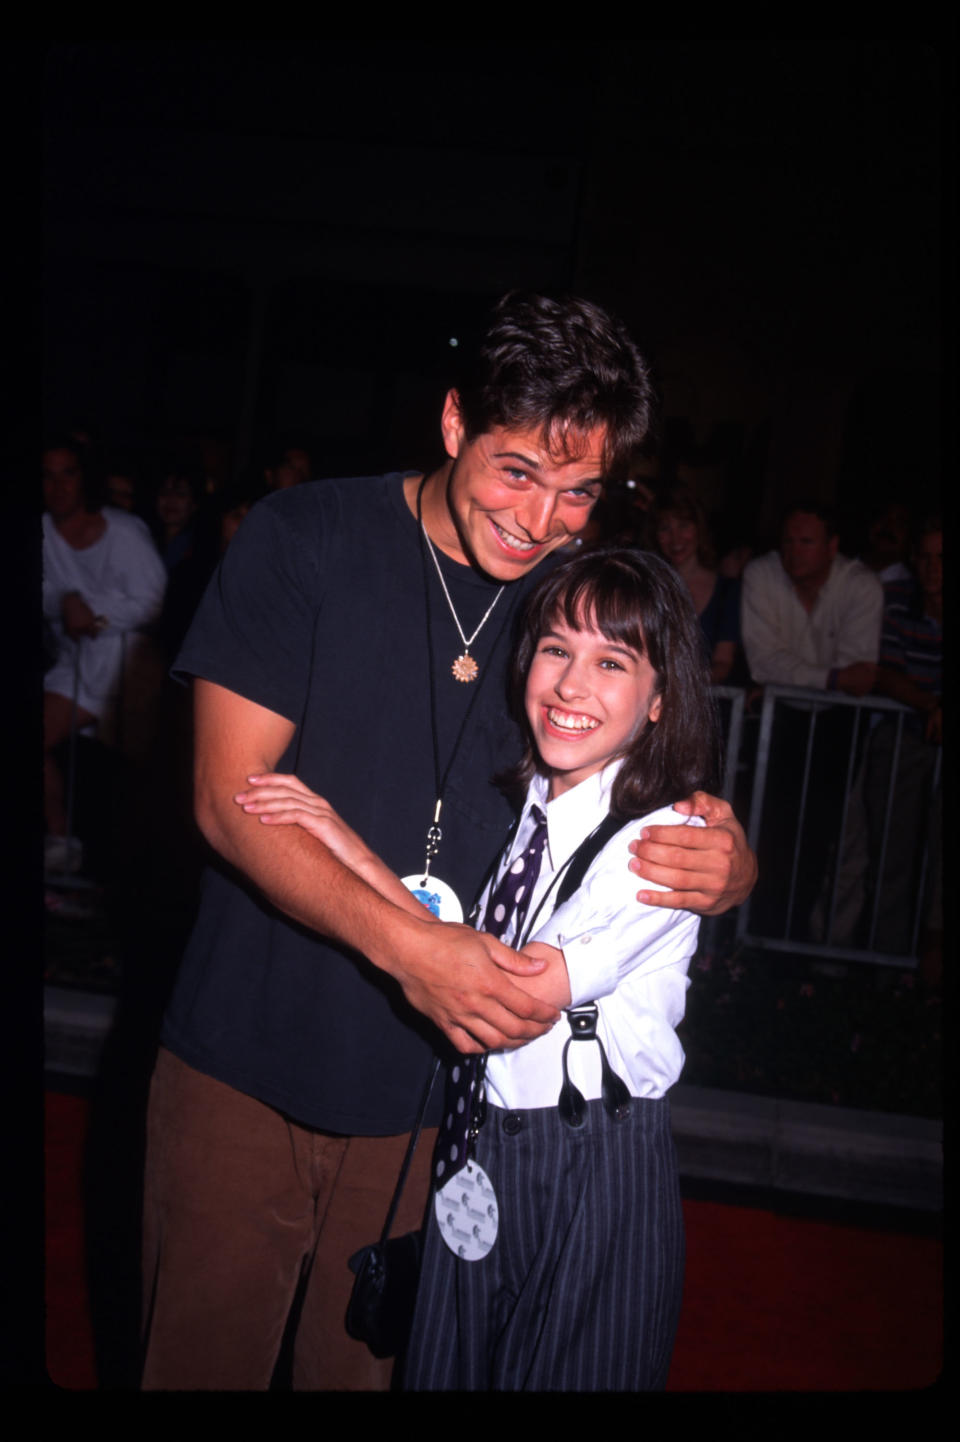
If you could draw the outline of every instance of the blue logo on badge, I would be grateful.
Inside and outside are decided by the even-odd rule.
[[[412,893],[414,897],[424,905],[433,915],[439,919],[441,899],[439,894],[435,892],[429,892],[423,889],[414,889]]]

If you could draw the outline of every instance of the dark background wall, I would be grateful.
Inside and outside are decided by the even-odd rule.
[[[873,496],[890,484],[924,507],[936,504],[940,446],[939,237],[942,60],[937,44],[878,35],[824,43],[795,37],[667,43],[610,42],[418,47],[401,54],[288,47],[81,45],[52,47],[45,65],[44,417],[48,425],[83,418],[111,442],[148,450],[170,439],[199,444],[219,480],[241,470],[277,437],[308,446],[321,476],[432,463],[451,346],[494,296],[513,285],[577,290],[620,311],[655,365],[663,398],[662,463],[694,478],[711,509],[766,544],[782,499],[809,492],[840,502],[850,533]]]

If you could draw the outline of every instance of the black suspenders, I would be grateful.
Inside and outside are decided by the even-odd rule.
[[[563,1081],[558,1100],[558,1109],[563,1120],[571,1127],[581,1127],[585,1118],[587,1104],[582,1094],[570,1079],[567,1066],[567,1055],[573,1041],[595,1041],[601,1052],[601,1098],[605,1111],[615,1122],[624,1119],[630,1113],[630,1095],[625,1083],[611,1069],[602,1041],[597,1034],[598,1008],[595,1001],[566,1009],[571,1032],[562,1052]],[[562,872],[552,910],[556,909],[579,889],[591,864],[611,839],[630,822],[609,814],[579,846]]]

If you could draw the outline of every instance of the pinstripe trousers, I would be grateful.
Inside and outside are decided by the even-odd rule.
[[[590,1101],[584,1126],[568,1128],[555,1108],[510,1112],[491,1106],[477,1142],[476,1159],[498,1191],[499,1234],[491,1252],[479,1262],[463,1261],[448,1250],[430,1209],[421,1282],[402,1381],[406,1390],[659,1390],[665,1386],[679,1314],[684,1274],[683,1219],[667,1099],[633,1099],[629,1117],[614,1123],[598,1101]]]

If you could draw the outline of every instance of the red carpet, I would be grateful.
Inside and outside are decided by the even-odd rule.
[[[872,1230],[717,1203],[686,1201],[687,1269],[684,1302],[668,1387],[670,1391],[771,1391],[896,1390],[926,1387],[936,1380],[942,1364],[942,1243],[935,1239]]]
[[[46,1267],[46,1339],[48,1376],[64,1389],[91,1389],[97,1386],[85,1269],[81,1175],[89,1105],[85,1098],[47,1092],[46,1101],[45,1136]]]
[[[686,1292],[668,1390],[674,1392],[722,1392],[902,1390],[929,1387],[940,1373],[942,1353],[942,1243],[937,1239],[782,1215],[754,1208],[688,1200],[684,1203],[688,1252]],[[81,1170],[88,1111],[86,1099],[48,1092],[46,1117],[47,1279],[47,1371],[52,1380],[65,1389],[96,1389],[97,1383],[84,1261]]]

